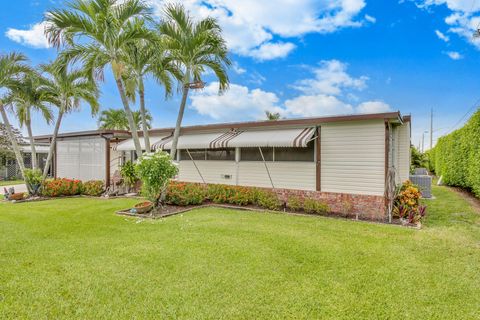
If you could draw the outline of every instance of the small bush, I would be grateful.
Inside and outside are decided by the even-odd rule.
[[[287,203],[287,207],[292,210],[295,211],[301,211],[303,208],[303,201],[300,197],[294,196],[292,196],[288,198]]]
[[[215,203],[223,203],[239,205],[247,205],[252,204],[256,202],[256,193],[253,188],[225,185],[215,185],[213,184],[208,186],[208,199]]]
[[[205,201],[207,194],[206,188],[204,185],[193,183],[187,183],[175,182],[171,181],[167,189],[166,200],[167,203],[182,206],[193,205],[197,205],[201,204]]]
[[[278,197],[274,192],[266,191],[259,191],[257,195],[257,204],[261,207],[270,210],[278,210],[281,206],[282,204]]]
[[[30,194],[34,196],[36,196],[40,192],[42,181],[42,172],[38,169],[25,169],[24,172],[24,177],[25,183]]]
[[[398,194],[394,202],[393,214],[397,217],[405,220],[410,223],[420,223],[423,219],[426,213],[426,207],[420,205],[420,201],[421,193],[419,187],[413,184],[408,180],[400,186],[400,187],[397,193]]]
[[[77,195],[81,194],[83,189],[83,185],[81,181],[77,180],[63,178],[61,179],[50,179],[45,181],[42,186],[42,192],[41,192],[43,196],[52,197],[68,196]]]
[[[104,191],[105,190],[103,181],[97,180],[93,180],[83,183],[83,189],[82,194],[90,196],[100,196]]]
[[[307,198],[309,199],[305,199],[304,204],[304,208],[305,212],[312,214],[319,214],[319,215],[328,213],[330,210],[328,205],[324,202],[313,199]]]
[[[135,165],[132,161],[128,161],[120,168],[120,173],[123,179],[125,184],[130,188],[134,186],[139,179],[136,173],[135,169]]]

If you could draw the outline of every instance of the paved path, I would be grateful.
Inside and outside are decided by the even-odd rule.
[[[16,184],[18,185],[4,186],[0,187],[1,189],[1,194],[3,194],[3,188],[6,188],[7,190],[12,187],[14,188],[16,193],[23,192],[27,192],[27,189],[25,184]]]

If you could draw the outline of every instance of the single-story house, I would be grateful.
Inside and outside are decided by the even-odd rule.
[[[411,118],[396,112],[385,113],[335,116],[269,121],[244,122],[189,126],[182,127],[178,145],[179,181],[261,187],[272,189],[284,199],[291,195],[321,199],[327,202],[334,212],[359,214],[369,218],[382,219],[386,217],[389,190],[409,178],[410,156]],[[55,176],[83,179],[103,179],[108,185],[112,176],[123,162],[135,159],[134,144],[128,132],[111,130],[63,133],[59,136],[54,164]],[[156,149],[170,150],[172,142],[173,128],[150,130],[151,144]],[[36,137],[37,142],[48,142],[50,136]]]

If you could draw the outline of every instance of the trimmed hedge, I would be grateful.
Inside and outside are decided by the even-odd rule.
[[[456,186],[468,189],[474,192],[476,196],[480,197],[480,109],[470,119],[465,126],[439,139],[437,145],[428,154],[430,161],[430,168],[439,176],[443,176],[443,183],[452,186]]]
[[[49,179],[44,182],[41,189],[41,195],[48,197],[57,197],[79,195],[100,196],[105,190],[104,186],[104,182],[99,180],[94,180],[83,182],[81,180],[62,178],[56,179]]]

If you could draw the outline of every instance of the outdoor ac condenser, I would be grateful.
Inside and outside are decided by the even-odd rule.
[[[424,198],[431,198],[432,196],[431,189],[432,181],[432,177],[428,175],[410,175],[410,181],[414,184],[419,186],[421,190],[423,199]]]

